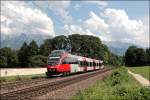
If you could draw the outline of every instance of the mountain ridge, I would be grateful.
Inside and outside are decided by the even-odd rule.
[[[23,33],[17,36],[11,37],[4,37],[6,38],[2,40],[1,47],[10,47],[14,49],[19,49],[24,42],[30,43],[32,40],[35,40],[39,46],[43,43],[45,39],[52,38],[51,36],[44,35],[38,34],[40,35],[34,34],[27,34]],[[125,52],[129,46],[134,45],[134,44],[124,42],[116,41],[109,41],[111,42],[107,41],[102,41],[103,44],[107,45],[107,46],[112,53],[122,56],[126,53]]]

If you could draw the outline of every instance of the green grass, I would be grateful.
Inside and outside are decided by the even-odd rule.
[[[0,77],[0,81],[1,83],[6,82],[13,82],[17,81],[30,80],[43,77],[46,77],[44,73],[43,74],[39,74],[29,75],[24,75],[10,76],[4,77]]]
[[[132,76],[127,73],[127,69],[125,68],[117,68],[119,69],[115,69],[112,74],[105,79],[101,81],[98,81],[95,85],[90,87],[87,89],[83,91],[77,91],[79,92],[70,99],[85,100],[93,100],[97,99],[110,100],[126,99],[127,100],[150,100],[149,94],[150,92],[150,90],[146,88],[144,88],[136,81],[135,80]]]
[[[139,74],[148,79],[149,81],[150,79],[150,66],[143,66],[141,67],[128,67],[128,69],[137,74]]]

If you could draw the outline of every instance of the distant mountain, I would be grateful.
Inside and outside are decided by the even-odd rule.
[[[8,36],[10,37],[6,36],[8,37],[4,36],[6,37],[3,36],[1,39],[1,47],[10,47],[14,49],[19,49],[24,42],[27,41],[25,42],[29,43],[33,40],[35,40],[39,46],[40,45],[44,42],[42,41],[48,38],[52,38],[51,36],[43,35],[31,34],[27,34],[23,33],[18,36],[10,36],[12,37]],[[123,56],[121,55],[124,55],[125,52],[129,46],[134,45],[130,43],[121,42],[117,41],[112,41],[110,42],[106,41],[102,41],[104,44],[108,46],[110,51],[115,54]]]
[[[12,37],[5,37],[5,38],[1,40],[1,47],[10,47],[14,49],[16,49],[20,48],[22,44],[26,41],[28,43],[29,43],[33,40],[35,40],[37,43],[39,45],[43,43],[43,39],[44,40],[47,38],[52,38],[52,37],[44,35],[31,34],[27,34],[23,33],[21,35]]]
[[[121,56],[124,55],[129,46],[134,45],[134,44],[124,42],[116,41],[108,41],[110,42],[106,41],[103,41],[103,43],[107,45],[110,51],[113,53]],[[137,45],[136,44],[136,46],[137,46]],[[139,47],[139,46],[138,45],[138,47]]]

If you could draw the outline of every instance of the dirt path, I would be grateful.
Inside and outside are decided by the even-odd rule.
[[[140,84],[147,87],[150,86],[150,81],[146,79],[139,74],[136,74],[132,72],[128,69],[128,73],[132,75]]]

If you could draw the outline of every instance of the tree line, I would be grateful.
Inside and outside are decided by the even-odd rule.
[[[47,58],[49,54],[50,54],[52,50],[65,49],[65,50],[69,49],[72,54],[88,57],[95,59],[99,59],[103,60],[105,64],[116,65],[120,65],[124,62],[122,62],[122,57],[116,55],[110,52],[107,46],[103,44],[102,43],[100,39],[98,37],[86,35],[72,34],[74,35],[69,35],[68,37],[63,35],[57,36],[51,39],[48,39],[44,40],[43,45],[42,43],[39,47],[36,42],[37,41],[32,40],[28,45],[25,41],[23,44],[18,50],[14,50],[8,47],[1,48],[0,51],[0,67],[4,68],[7,67],[40,67],[45,66],[47,62]]]
[[[143,48],[139,48],[135,46],[130,46],[127,50],[125,54],[124,61],[126,66],[139,66],[150,65],[150,48],[148,48],[144,50]]]

